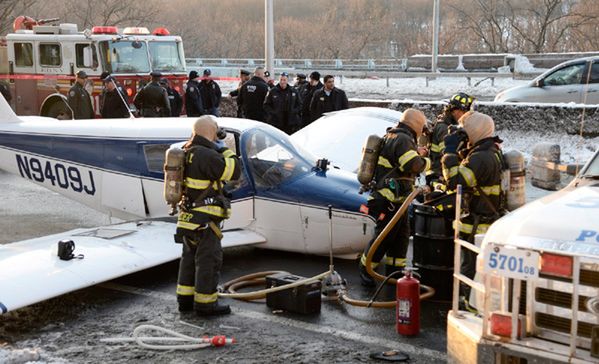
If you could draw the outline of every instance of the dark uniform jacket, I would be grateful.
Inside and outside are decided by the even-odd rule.
[[[309,124],[313,121],[310,111],[311,101],[315,91],[324,87],[323,83],[319,81],[317,85],[313,86],[308,83],[301,91],[302,103],[302,126],[305,126]]]
[[[312,121],[317,119],[327,112],[341,110],[349,108],[348,100],[344,91],[335,87],[331,91],[328,97],[323,88],[316,90],[312,98],[310,106],[310,110]]]
[[[223,194],[224,182],[238,179],[241,172],[239,160],[235,153],[226,148],[217,148],[214,143],[201,136],[195,136],[190,145],[186,145],[184,192],[184,206],[179,216],[177,227],[177,235],[186,235],[194,238],[194,233],[204,224],[211,220],[217,222],[230,216],[230,202]]]
[[[130,116],[128,107],[123,100],[127,101],[127,97],[120,86],[115,89],[116,90],[110,91],[106,90],[103,94],[101,108],[101,114],[102,118],[127,118]]]
[[[265,121],[265,112],[263,106],[264,100],[269,90],[267,83],[261,77],[254,76],[250,80],[243,84],[240,90],[238,98],[238,102],[241,106],[243,113],[243,117],[259,121]]]
[[[466,234],[472,234],[474,218],[478,219],[475,234],[485,233],[490,223],[497,219],[500,206],[501,194],[501,176],[503,168],[503,156],[497,145],[498,138],[486,138],[476,143],[473,147],[465,151],[465,157],[461,162],[458,155],[452,153],[444,155],[442,159],[443,173],[449,190],[454,190],[459,183],[463,186],[464,195],[463,208],[468,214],[459,232]],[[494,207],[492,209],[480,194],[476,187],[479,187]]]
[[[185,97],[185,102],[186,112],[187,116],[202,116],[204,113],[204,108],[200,91],[199,83],[195,80],[190,80],[187,84],[186,92]]]
[[[69,91],[68,98],[68,103],[74,113],[73,117],[76,119],[94,119],[94,111],[92,105],[90,96],[86,89],[78,83],[76,82]]]
[[[431,137],[431,141],[429,149],[430,153],[429,156],[431,160],[431,173],[441,177],[442,173],[441,158],[445,148],[444,139],[449,133],[449,126],[456,124],[453,118],[450,114],[441,116],[441,119],[436,121]]]
[[[430,168],[430,159],[418,155],[417,148],[416,133],[405,125],[400,124],[399,127],[388,130],[384,138],[384,143],[380,153],[375,173],[375,178],[376,184],[375,191],[371,194],[371,198],[380,198],[388,200],[389,202],[400,203],[412,192],[416,175]]]
[[[170,87],[166,88],[166,89],[170,105],[170,109],[171,113],[169,116],[178,117],[180,116],[182,108],[182,98],[180,94],[174,89]]]
[[[206,114],[209,114],[212,109],[219,107],[222,95],[219,85],[215,82],[209,79],[205,79],[200,82],[199,87],[203,105]]]
[[[300,123],[299,114],[301,107],[301,103],[298,91],[294,87],[288,86],[284,89],[281,88],[279,83],[269,91],[264,102],[264,109],[267,114],[267,123],[290,134],[297,129]]]
[[[142,90],[139,91],[134,100],[135,106],[141,111],[141,115],[145,117],[159,117],[166,116],[171,114],[170,104],[166,90],[156,82],[151,82],[145,86]]]
[[[10,104],[12,97],[9,86],[3,82],[0,82],[0,92],[7,102],[8,103]]]

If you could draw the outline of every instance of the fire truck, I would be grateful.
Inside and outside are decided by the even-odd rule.
[[[149,74],[153,71],[159,71],[170,81],[171,87],[181,93],[187,74],[182,40],[180,36],[171,35],[166,28],[157,28],[150,32],[146,27],[128,27],[120,29],[114,26],[95,26],[80,32],[76,24],[53,24],[59,19],[37,20],[20,15],[13,24],[14,32],[6,35],[4,42],[0,47],[1,78],[10,85],[12,96],[12,106],[18,115],[38,115],[61,118],[72,118],[66,95],[75,81],[75,74],[82,69],[89,75],[86,87],[92,97],[92,103],[97,116],[100,111],[100,97],[103,87],[100,76],[104,72],[110,73],[123,88],[131,105],[136,93],[149,79]]]

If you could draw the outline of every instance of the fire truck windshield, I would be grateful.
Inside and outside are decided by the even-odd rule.
[[[104,69],[111,73],[148,73],[151,71],[148,56],[147,46],[145,42],[121,40],[117,42],[109,41],[103,41],[99,42],[101,55]]]
[[[183,63],[182,52],[180,52],[180,48],[178,43],[173,41],[148,41],[152,63],[152,69],[156,71],[169,72],[186,72]]]

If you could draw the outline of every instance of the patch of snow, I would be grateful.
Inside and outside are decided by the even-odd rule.
[[[515,73],[523,73],[527,74],[534,73],[538,73],[544,71],[544,69],[539,69],[534,67],[534,66],[528,59],[528,58],[522,55],[515,55],[514,57],[515,61],[514,70]]]
[[[9,364],[16,364],[35,363],[40,361],[40,355],[38,351],[31,349],[18,349],[14,350],[0,349],[0,363]]]

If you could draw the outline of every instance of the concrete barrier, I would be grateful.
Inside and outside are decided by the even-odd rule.
[[[581,121],[584,115],[584,125],[582,133],[584,137],[599,137],[599,106],[595,105],[591,107],[587,106],[566,104],[562,106],[556,105],[530,104],[502,104],[490,102],[480,102],[476,104],[477,110],[491,116],[495,120],[497,130],[504,129],[518,131],[529,131],[577,134],[581,132]],[[350,107],[357,107],[370,106],[394,109],[400,111],[413,107],[421,109],[430,120],[435,120],[436,116],[442,112],[444,103],[440,101],[415,101],[410,100],[394,101],[385,101],[350,99]],[[223,98],[221,105],[221,115],[235,117],[237,106],[233,99]]]

